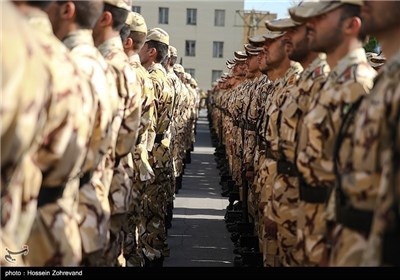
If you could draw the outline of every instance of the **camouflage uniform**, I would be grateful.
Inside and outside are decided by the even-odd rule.
[[[300,132],[302,128],[302,119],[304,115],[308,110],[309,103],[326,79],[328,73],[327,68],[329,68],[326,62],[326,54],[320,54],[302,73],[296,85],[289,89],[286,97],[281,108],[281,116],[278,120],[279,148],[279,157],[277,163],[277,170],[278,172],[272,187],[272,200],[270,206],[271,212],[271,216],[277,224],[277,233],[279,253],[281,263],[285,266],[295,266],[301,264],[302,258],[296,253],[295,246],[297,242],[296,234],[297,228],[297,221],[298,203],[299,195],[298,191],[299,185],[295,165],[295,153]]]
[[[98,48],[109,64],[113,67],[120,101],[119,104],[118,114],[114,118],[112,126],[113,131],[111,143],[107,156],[106,169],[113,169],[111,185],[108,196],[110,204],[111,215],[110,220],[110,242],[107,249],[106,258],[109,265],[116,265],[117,258],[121,252],[121,248],[124,237],[122,227],[131,203],[132,193],[132,187],[134,180],[134,169],[132,152],[135,152],[135,146],[138,134],[138,129],[140,121],[141,105],[141,90],[135,73],[130,67],[128,58],[124,52],[122,42],[119,36],[110,39],[102,43]],[[106,181],[104,183],[109,183],[111,172],[108,174],[104,173]]]
[[[37,197],[42,177],[40,170],[34,165],[31,158],[32,152],[36,149],[35,138],[41,136],[47,119],[46,106],[50,96],[50,74],[47,67],[45,54],[32,30],[14,8],[12,4],[5,2],[0,7],[3,21],[2,32],[0,39],[0,49],[8,55],[2,55],[1,61],[2,69],[0,114],[1,118],[1,179],[0,183],[1,195],[1,228],[0,232],[2,253],[1,265],[23,265],[22,256],[12,256],[16,261],[5,260],[6,248],[14,252],[21,250],[27,239],[36,213]]]
[[[304,118],[303,129],[298,148],[297,167],[300,173],[300,200],[297,226],[299,247],[304,253],[304,265],[317,265],[321,260],[322,254],[325,250],[327,229],[325,220],[326,216],[326,209],[325,205],[328,189],[333,187],[335,180],[335,176],[333,172],[333,158],[334,146],[346,109],[354,103],[372,87],[372,80],[375,75],[375,71],[367,65],[364,49],[359,48],[350,52],[338,62],[337,66],[332,70],[318,95],[311,102],[309,111]]]
[[[143,206],[141,220],[139,228],[139,240],[143,253],[147,259],[152,260],[158,259],[162,257],[162,251],[164,247],[164,242],[166,242],[165,223],[164,219],[166,211],[166,196],[167,190],[171,188],[169,175],[171,166],[170,136],[169,129],[172,114],[173,98],[173,92],[166,77],[166,72],[160,63],[156,63],[149,68],[150,77],[154,86],[155,99],[158,116],[156,130],[157,135],[152,149],[150,162],[155,175],[155,181],[146,186],[143,201]]]
[[[103,163],[111,140],[112,131],[111,127],[113,114],[117,107],[117,103],[110,101],[118,98],[115,81],[112,71],[100,53],[94,45],[91,30],[76,30],[64,38],[63,43],[71,50],[71,54],[79,66],[84,72],[90,80],[97,100],[97,110],[93,110],[96,115],[88,151],[85,162],[81,170],[82,176],[80,180],[79,199],[79,228],[82,240],[83,260],[86,265],[94,265],[99,264],[100,259],[98,256],[86,259],[88,255],[97,252],[102,255],[107,243],[108,232],[108,228],[102,221],[105,214],[102,207],[102,197],[108,192],[109,186],[106,186],[98,179],[102,172]]]
[[[38,211],[28,242],[31,252],[25,258],[30,265],[42,266],[65,265],[78,265],[81,260],[81,245],[77,217],[77,198],[79,187],[79,180],[78,176],[87,152],[88,144],[92,130],[96,105],[96,101],[89,83],[85,75],[80,72],[69,53],[68,49],[54,37],[50,23],[46,14],[37,10],[30,12],[27,16],[30,22],[37,30],[48,57],[48,63],[52,76],[52,98],[49,105],[48,118],[44,133],[45,137],[34,156],[34,160],[42,171],[43,179],[38,198]]]
[[[155,109],[155,98],[153,84],[146,69],[141,65],[139,56],[137,54],[129,57],[129,61],[132,68],[135,69],[142,91],[142,111],[139,133],[135,151],[133,154],[134,164],[135,181],[132,187],[132,199],[130,209],[128,216],[127,231],[128,235],[124,247],[124,254],[127,259],[127,266],[143,266],[143,259],[137,239],[137,228],[140,222],[140,218],[144,191],[148,182],[152,182],[155,176],[149,162],[149,153],[153,146],[154,140],[156,136],[156,126],[157,117]]]
[[[398,195],[398,158],[393,160],[393,154],[399,151],[399,132],[400,92],[399,88],[400,68],[400,51],[395,56],[382,70],[375,81],[374,88],[368,96],[364,97],[358,109],[349,120],[349,125],[344,125],[340,135],[343,135],[337,161],[341,184],[336,190],[336,225],[332,233],[332,252],[330,258],[330,266],[359,266],[362,262],[362,257],[365,253],[363,265],[385,265],[382,254],[381,239],[386,229],[390,233],[390,227],[396,228],[399,224],[398,215],[391,213],[394,195]],[[398,253],[394,248],[400,244],[389,240],[389,245],[395,254],[391,256],[398,260]],[[372,219],[375,210],[374,224]],[[368,244],[367,237],[371,232]],[[399,208],[394,208],[397,212]]]
[[[265,131],[266,149],[266,157],[260,169],[262,183],[261,201],[266,203],[264,210],[264,216],[275,222],[272,208],[273,186],[277,173],[277,160],[279,156],[279,147],[278,129],[279,121],[281,116],[280,109],[291,88],[294,86],[298,79],[300,74],[303,69],[299,63],[295,62],[291,62],[291,65],[270,96],[271,97],[269,105],[267,104],[268,108],[265,112],[269,119],[266,123]],[[277,259],[277,254],[276,247],[277,243],[276,236],[266,236],[263,234],[265,244],[263,249],[264,257],[264,264],[267,266],[276,266],[279,262]]]

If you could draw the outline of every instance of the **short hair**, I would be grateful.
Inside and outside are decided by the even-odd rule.
[[[169,62],[169,66],[172,66],[176,64],[177,58],[176,56],[170,56]]]
[[[131,31],[129,37],[132,39],[133,43],[133,50],[135,51],[139,51],[143,46],[145,42],[147,33],[136,31]]]
[[[130,34],[130,29],[129,25],[125,24],[120,31],[120,36],[123,43],[125,43],[128,38]]]
[[[112,29],[119,32],[124,26],[129,13],[129,11],[122,8],[120,8],[110,5],[107,3],[105,3],[104,6],[103,11],[106,12],[106,11],[111,13],[112,15],[113,20],[112,25]]]
[[[29,6],[33,6],[38,8],[43,9],[47,8],[52,2],[53,1],[36,1],[32,0],[34,1],[27,1],[27,3]]]
[[[341,13],[340,22],[342,22],[347,19],[352,17],[356,17],[360,18],[361,11],[361,7],[358,5],[347,4],[343,4],[341,7]],[[361,29],[357,37],[359,40],[363,42],[366,38],[367,34],[365,32],[361,32]]]
[[[93,29],[103,10],[104,5],[102,1],[95,1],[92,0],[88,1],[71,1],[74,3],[76,11],[76,23],[81,27],[87,29]]]
[[[151,48],[155,48],[157,51],[156,62],[161,64],[165,61],[168,56],[168,45],[167,45],[164,43],[158,41],[150,40],[151,41],[147,41],[148,47]]]

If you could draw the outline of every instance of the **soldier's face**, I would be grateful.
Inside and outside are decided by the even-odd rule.
[[[266,74],[268,70],[268,68],[266,62],[266,56],[264,51],[261,51],[259,55],[258,54],[259,69],[262,73]]]
[[[306,25],[307,29],[307,36],[309,40],[309,46],[312,51],[320,52],[324,52],[328,54],[332,52],[340,45],[343,40],[343,35],[342,33],[340,20],[341,14],[341,9],[339,8],[327,13],[309,20]]]
[[[289,59],[294,60],[292,61],[302,62],[307,56],[310,51],[309,48],[309,40],[307,36],[307,32],[305,23],[302,25],[291,29],[290,33],[291,43],[293,47],[292,46],[292,51],[288,53]]]
[[[53,32],[61,41],[64,38],[59,38],[58,34],[59,34],[61,27],[60,8],[61,5],[56,2],[58,1],[52,1],[46,9],[46,13],[47,13],[52,26]]]
[[[140,60],[142,65],[146,65],[149,61],[149,48],[147,43],[145,43],[143,47],[141,49],[139,53]]]
[[[248,72],[250,73],[254,73],[258,71],[259,69],[259,67],[258,56],[256,56],[252,55],[247,58]]]
[[[278,66],[284,60],[287,55],[286,43],[283,37],[281,37],[274,40],[268,45],[264,44],[264,50],[266,53],[266,63],[269,67],[274,68]]]
[[[378,36],[382,33],[391,29],[400,28],[400,1],[364,1],[364,4],[361,9],[361,13],[362,25],[361,30],[365,32],[365,34],[370,34],[374,36]]]

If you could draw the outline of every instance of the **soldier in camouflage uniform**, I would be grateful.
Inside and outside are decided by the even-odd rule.
[[[272,191],[272,199],[270,205],[270,212],[273,219],[277,224],[277,232],[279,255],[280,261],[283,266],[297,266],[302,264],[302,255],[296,251],[295,245],[297,244],[297,220],[299,193],[299,181],[296,173],[295,158],[295,153],[300,132],[302,128],[302,116],[306,113],[310,101],[326,79],[328,73],[325,54],[320,54],[309,50],[305,24],[298,23],[290,19],[285,19],[280,21],[270,22],[268,28],[277,31],[286,31],[285,37],[291,47],[288,54],[291,60],[299,62],[305,70],[302,73],[296,84],[290,88],[284,89],[287,91],[286,96],[282,102],[280,116],[278,119],[278,150],[279,156],[277,162],[277,175],[273,184]],[[297,8],[302,8],[303,3]]]
[[[165,220],[166,208],[166,196],[167,190],[171,188],[170,179],[171,158],[170,143],[171,141],[169,129],[172,116],[173,97],[173,92],[167,78],[167,73],[161,64],[166,58],[168,54],[169,37],[168,33],[159,28],[154,28],[148,31],[145,45],[141,50],[139,54],[142,65],[148,70],[154,86],[158,119],[157,120],[156,133],[157,133],[151,155],[151,164],[155,174],[155,181],[146,186],[143,202],[143,206],[141,219],[139,227],[139,240],[145,259],[145,266],[162,266],[164,257],[163,252],[166,240]]]
[[[45,136],[33,158],[43,175],[43,179],[38,198],[38,211],[27,243],[32,252],[25,257],[28,264],[40,266],[65,265],[78,265],[81,260],[81,245],[77,217],[77,198],[79,187],[79,172],[85,158],[93,125],[96,100],[86,76],[79,71],[68,50],[52,33],[51,24],[46,14],[40,10],[42,2],[16,3],[32,25],[36,29],[42,43],[48,55],[48,66],[52,74],[52,97],[48,109],[48,120],[44,132]],[[68,83],[64,78],[68,76]]]
[[[107,236],[108,228],[101,223],[104,214],[101,205],[101,198],[105,191],[105,187],[98,178],[101,173],[103,164],[111,139],[111,125],[114,111],[116,111],[116,107],[110,100],[117,99],[118,95],[114,77],[111,68],[94,45],[92,35],[92,29],[103,9],[103,3],[96,1],[70,1],[63,3],[54,1],[47,10],[55,35],[69,48],[74,59],[90,80],[98,103],[95,112],[95,122],[87,156],[84,164],[81,170],[82,176],[80,180],[79,195],[79,227],[82,240],[83,258],[83,263],[88,266],[96,266],[101,265],[102,255],[108,241],[103,237]]]
[[[134,70],[130,67],[128,58],[124,52],[122,42],[119,33],[124,25],[131,8],[130,1],[118,0],[106,0],[104,6],[103,12],[98,20],[93,30],[93,36],[95,44],[107,62],[111,65],[114,70],[117,87],[119,103],[117,114],[114,117],[112,127],[112,138],[110,146],[108,149],[105,171],[101,179],[105,185],[110,186],[108,197],[110,204],[110,210],[106,209],[107,205],[104,204],[105,217],[104,222],[110,222],[110,241],[106,249],[105,260],[108,265],[117,265],[117,258],[121,253],[121,248],[124,238],[124,233],[122,227],[127,217],[132,196],[132,186],[135,179],[134,176],[133,151],[134,152],[139,128],[141,108],[141,89]]]
[[[298,148],[297,167],[300,173],[300,200],[297,226],[299,245],[304,254],[304,265],[326,265],[322,261],[323,254],[327,247],[326,239],[327,229],[326,218],[332,220],[334,215],[327,216],[326,202],[328,195],[328,191],[334,187],[335,181],[333,158],[335,144],[339,135],[339,130],[347,113],[372,86],[375,71],[368,65],[362,43],[364,36],[359,34],[360,26],[359,22],[360,6],[361,2],[352,2],[352,4],[338,1],[334,2],[319,2],[311,3],[303,8],[291,11],[291,17],[297,21],[307,21],[307,27],[310,31],[310,49],[314,51],[325,52],[331,71],[325,83],[318,94],[311,102],[308,112],[304,118],[303,130]],[[343,53],[343,49],[348,49],[348,53]]]
[[[134,161],[134,176],[135,180],[132,189],[132,199],[128,216],[124,229],[126,235],[126,239],[124,245],[124,254],[127,266],[144,266],[144,261],[137,238],[137,230],[140,220],[144,190],[149,182],[154,181],[154,173],[149,162],[149,153],[152,149],[155,137],[156,114],[155,107],[155,100],[153,84],[146,69],[141,65],[139,55],[140,50],[143,46],[147,35],[147,27],[144,18],[139,14],[131,11],[127,19],[125,27],[121,31],[121,37],[124,44],[124,49],[129,58],[130,65],[136,71],[137,77],[142,89],[142,112],[138,139],[133,157]]]
[[[40,170],[32,163],[32,151],[36,150],[35,137],[42,137],[47,118],[47,113],[46,103],[50,100],[51,90],[50,74],[47,65],[47,57],[32,29],[17,12],[12,4],[5,2],[0,5],[3,23],[0,44],[0,49],[8,55],[2,56],[1,63],[2,68],[0,113],[1,119],[1,179],[0,183],[1,195],[1,228],[0,232],[2,252],[7,253],[6,248],[13,252],[20,251],[26,243],[36,213],[37,197],[42,178]],[[14,256],[10,259],[5,258],[3,254],[0,262],[2,266],[9,265],[23,265],[22,256]],[[19,228],[18,224],[24,226]]]
[[[336,193],[336,216],[335,225],[331,231],[332,243],[329,265],[333,266],[386,265],[392,265],[399,266],[399,224],[399,174],[400,93],[399,79],[400,75],[400,47],[399,42],[392,39],[400,34],[400,3],[393,1],[365,1],[361,11],[362,23],[362,31],[377,38],[388,61],[381,69],[375,81],[375,85],[369,94],[362,99],[358,108],[350,109],[349,115],[341,129],[336,160],[339,182],[335,189]]]

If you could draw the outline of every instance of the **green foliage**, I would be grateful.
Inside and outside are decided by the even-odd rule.
[[[366,52],[375,52],[375,53],[379,52],[379,44],[376,38],[372,37],[370,37],[368,42],[364,45],[364,48]]]

